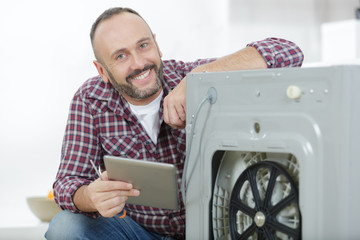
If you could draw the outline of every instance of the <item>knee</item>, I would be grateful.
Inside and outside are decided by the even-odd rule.
[[[64,210],[59,213],[53,218],[49,224],[48,230],[45,234],[45,238],[50,240],[65,239],[80,239],[84,236],[81,236],[82,233],[86,232],[86,230],[82,229],[87,224],[82,224],[89,218],[81,214],[76,214],[71,212],[67,210]]]

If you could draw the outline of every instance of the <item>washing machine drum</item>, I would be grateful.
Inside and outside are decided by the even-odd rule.
[[[221,162],[217,175],[214,188],[212,209],[213,229],[213,234],[215,239],[301,239],[301,216],[299,206],[298,186],[299,184],[299,167],[296,159],[293,155],[286,153],[235,152],[226,152]]]

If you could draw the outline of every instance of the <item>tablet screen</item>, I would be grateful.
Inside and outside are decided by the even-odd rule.
[[[132,159],[115,156],[105,155],[104,160],[105,166],[110,180],[115,180],[128,182],[133,184],[134,188],[140,190],[140,197],[129,197],[127,203],[175,210],[179,209],[179,198],[176,169],[175,165],[171,164]]]

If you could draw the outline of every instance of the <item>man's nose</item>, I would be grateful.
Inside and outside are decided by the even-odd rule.
[[[131,66],[133,70],[140,69],[142,69],[145,65],[145,59],[139,54],[134,54],[133,53],[132,58]]]

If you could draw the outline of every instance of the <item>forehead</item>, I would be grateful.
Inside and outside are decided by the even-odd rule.
[[[97,28],[94,35],[94,47],[98,53],[103,54],[107,52],[125,48],[125,49],[129,48],[134,44],[140,39],[147,37],[152,37],[151,30],[143,19],[135,14],[125,12],[113,16],[109,18],[100,23]]]

